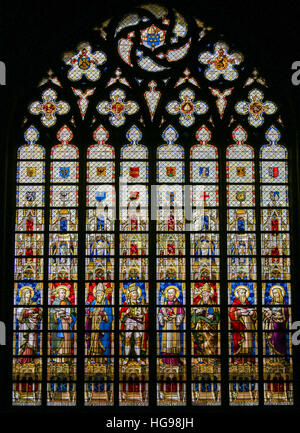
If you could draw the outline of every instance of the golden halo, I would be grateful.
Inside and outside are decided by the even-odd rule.
[[[21,298],[24,291],[25,290],[29,290],[31,294],[31,300],[34,294],[34,291],[32,287],[30,286],[21,286],[23,287],[19,290],[19,294],[20,298]]]
[[[64,289],[66,292],[66,298],[68,298],[70,294],[70,292],[69,288],[65,285],[60,285],[56,287],[55,290],[55,295],[59,295],[58,294],[59,289]]]
[[[132,283],[127,287],[129,288],[125,289],[126,296],[127,298],[130,297],[130,293],[134,290],[137,291],[138,295],[138,300],[141,297],[142,293],[142,292],[141,288],[137,285],[135,284],[137,283]]]
[[[234,293],[235,298],[238,298],[238,293],[240,289],[244,289],[246,292],[246,298],[248,298],[250,294],[249,288],[247,286],[243,285],[240,285],[235,288]]]
[[[284,288],[282,286],[278,285],[275,285],[270,288],[270,292],[269,292],[272,299],[273,299],[273,292],[276,288],[277,289],[281,292],[282,298],[284,298],[285,294]]]
[[[173,285],[169,285],[164,291],[163,294],[164,298],[167,298],[167,293],[169,290],[170,289],[174,289],[175,291],[175,295],[178,300],[180,293],[178,287],[177,287]]]

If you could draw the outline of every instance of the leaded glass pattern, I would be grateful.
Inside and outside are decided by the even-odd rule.
[[[95,129],[93,136],[96,143],[88,147],[87,151],[86,238],[85,253],[86,257],[85,266],[85,308],[84,389],[84,401],[87,406],[110,405],[114,403],[113,385],[114,375],[115,334],[114,336],[115,304],[115,246],[114,223],[115,208],[114,197],[115,173],[115,150],[109,143],[109,134],[102,124]]]
[[[59,144],[54,145],[51,149],[50,178],[50,214],[55,211],[49,227],[48,280],[47,335],[47,404],[51,406],[56,405],[76,405],[77,352],[78,338],[77,339],[78,295],[77,291],[78,285],[78,234],[77,230],[70,231],[71,208],[76,210],[78,203],[79,152],[76,146],[70,143],[73,138],[73,134],[69,126],[65,125],[56,133]],[[56,230],[52,232],[53,226],[57,226]]]
[[[287,152],[284,146],[279,143],[281,136],[280,131],[272,124],[265,134],[266,143],[260,147],[260,173],[261,195],[261,222],[262,280],[264,281],[262,287],[263,353],[264,351],[263,366],[264,394],[265,405],[284,405],[293,403],[293,385],[292,380],[293,376],[292,361],[291,327],[292,317],[291,313],[290,270],[290,241],[288,231],[289,210],[286,192],[288,179]],[[266,202],[264,195],[267,188],[270,201]]]
[[[16,197],[17,202],[15,234],[14,300],[13,323],[13,382],[12,386],[13,392],[12,399],[13,405],[41,405],[42,399],[42,376],[43,372],[42,357],[43,350],[42,337],[44,307],[45,303],[43,279],[44,267],[44,233],[45,229],[44,210],[45,168],[45,149],[39,142],[39,131],[32,125],[24,133],[25,143],[19,147],[17,157],[17,190],[20,195]]]
[[[126,143],[120,148],[120,163],[119,208],[120,215],[119,238],[119,343],[119,401],[121,406],[147,406],[149,402],[149,236],[148,231],[149,223],[148,206],[149,198],[148,175],[148,149],[142,142],[142,132],[136,125],[132,125],[126,134]]]
[[[156,222],[157,226],[157,243],[159,247],[156,263],[157,297],[157,368],[157,405],[186,405],[186,399],[186,294],[186,256],[185,252],[186,244],[186,235],[178,233],[185,228],[184,199],[184,150],[182,145],[177,144],[178,134],[174,126],[170,125],[164,131],[162,136],[165,143],[158,146],[157,151],[157,161],[156,168],[158,188],[157,201],[158,217]]]
[[[226,174],[227,180],[228,227],[227,240],[228,282],[228,322],[229,336],[228,340],[229,348],[229,379],[230,405],[258,405],[258,352],[257,329],[257,291],[256,286],[257,275],[256,258],[257,254],[256,247],[256,234],[249,232],[245,222],[247,211],[255,206],[254,180],[255,182],[254,152],[253,148],[247,144],[247,133],[239,124],[233,131],[232,136],[235,143],[227,148]],[[231,210],[229,206],[236,206]]]
[[[119,325],[119,403],[123,406],[147,406],[149,402],[149,238],[148,229],[149,225],[148,204],[149,198],[148,175],[148,149],[142,142],[142,131],[134,124],[126,133],[127,143],[120,148],[120,161],[119,210],[120,214],[119,241]]]
[[[211,131],[203,124],[196,132],[197,143],[190,148],[190,176],[192,192],[191,214],[190,249],[191,258],[190,269],[191,290],[190,297],[191,332],[191,354],[192,404],[201,406],[210,405],[220,405],[221,401],[221,343],[220,332],[221,328],[220,301],[220,268],[219,215],[218,150],[211,142]],[[197,194],[193,192],[198,185]],[[212,195],[215,200],[210,200]]]

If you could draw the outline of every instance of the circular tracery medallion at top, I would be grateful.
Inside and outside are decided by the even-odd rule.
[[[174,9],[169,10],[162,6],[152,4],[139,6],[142,14],[132,13],[126,14],[117,24],[114,36],[117,40],[118,51],[124,62],[133,67],[137,66],[142,69],[149,72],[158,72],[170,70],[172,62],[178,62],[184,58],[190,49],[191,43],[191,37],[187,20],[178,12]]]

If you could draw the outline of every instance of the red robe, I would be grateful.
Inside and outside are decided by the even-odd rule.
[[[239,318],[243,316],[238,317],[236,316],[236,312],[238,308],[244,308],[246,309],[252,305],[250,303],[247,298],[245,304],[242,304],[240,300],[237,298],[235,298],[230,309],[229,314],[232,330],[233,354],[237,354],[239,352],[240,346],[240,342],[244,340],[243,331],[247,329],[244,325]]]

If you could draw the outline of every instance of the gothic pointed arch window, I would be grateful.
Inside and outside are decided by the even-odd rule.
[[[106,21],[96,28],[90,40],[76,43],[66,51],[39,84],[26,112],[23,126],[24,142],[17,148],[17,171],[12,343],[12,404],[16,406],[149,406],[293,405],[293,364],[291,334],[291,269],[288,146],[278,98],[255,67],[239,49],[197,18],[185,16],[179,11],[152,4],[137,7],[117,19]]]

